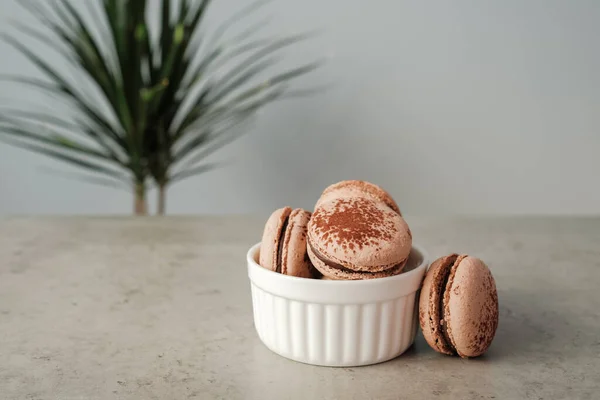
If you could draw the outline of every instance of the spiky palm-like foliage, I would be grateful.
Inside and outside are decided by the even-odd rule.
[[[26,1],[20,2],[41,24],[37,29],[22,25],[16,25],[17,31],[41,42],[61,55],[77,73],[68,75],[37,54],[12,34],[2,33],[2,38],[25,56],[41,70],[47,79],[42,80],[26,76],[3,76],[11,81],[28,85],[66,101],[76,111],[71,115],[52,115],[36,110],[0,109],[0,138],[10,143],[73,165],[94,175],[94,181],[100,183],[125,183],[134,192],[134,209],[137,214],[147,214],[146,194],[149,184],[158,187],[158,213],[165,213],[165,190],[172,183],[210,170],[214,165],[205,161],[206,157],[238,137],[244,131],[236,129],[254,115],[257,110],[286,95],[289,81],[314,69],[318,64],[308,63],[264,79],[260,75],[275,63],[277,54],[283,49],[303,39],[303,35],[278,38],[258,39],[254,36],[261,25],[240,30],[224,47],[221,42],[246,16],[265,2],[254,3],[225,21],[209,35],[200,31],[210,0],[161,1],[159,32],[150,32],[146,0],[88,0],[79,3],[87,5],[94,18],[95,27],[91,27],[80,10],[67,0],[48,0],[41,2]],[[90,83],[95,93],[89,92],[83,83]]]

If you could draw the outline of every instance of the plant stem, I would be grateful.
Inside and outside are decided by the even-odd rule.
[[[134,214],[140,216],[147,215],[146,189],[144,182],[139,182],[135,184],[134,203]]]
[[[158,189],[158,207],[157,214],[160,215],[165,215],[166,209],[166,193],[167,185],[164,183],[160,183]]]

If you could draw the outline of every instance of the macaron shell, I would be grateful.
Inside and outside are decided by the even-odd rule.
[[[308,245],[307,251],[308,255],[314,266],[323,276],[321,279],[334,280],[361,280],[381,278],[396,275],[402,272],[402,271],[406,265],[408,259],[393,268],[384,271],[374,272],[363,272],[343,270],[331,267],[326,264],[317,257]]]
[[[308,240],[315,250],[332,262],[356,272],[380,272],[394,267],[403,262],[408,258],[412,245],[412,236],[408,226],[402,217],[384,204],[364,197],[338,198],[322,204],[314,212],[308,227]]]
[[[294,209],[289,216],[288,224],[284,236],[282,252],[282,262],[281,273],[288,275],[307,278],[311,278],[313,274],[310,261],[307,254],[307,225],[310,219],[311,213],[302,209]]]
[[[452,267],[444,296],[444,304],[448,335],[459,356],[464,357],[475,357],[484,353],[492,342],[498,325],[498,299],[495,281],[489,269],[484,262],[477,258],[468,256]]]
[[[396,212],[401,215],[400,209],[390,194],[386,191],[377,185],[366,181],[354,180],[346,180],[331,185],[326,188],[317,202],[315,206],[316,210],[320,205],[336,198],[353,197],[367,197],[377,201],[381,201]]]
[[[292,211],[291,207],[284,207],[273,212],[266,222],[263,233],[259,255],[259,265],[265,268],[273,271],[277,271],[277,260],[279,244],[281,237],[282,230],[286,220]]]
[[[435,350],[441,353],[450,355],[455,354],[453,350],[446,342],[440,323],[442,316],[440,307],[444,293],[446,277],[450,272],[452,266],[458,255],[456,254],[451,254],[447,256],[439,258],[432,263],[427,273],[422,285],[419,301],[419,322],[426,342]]]

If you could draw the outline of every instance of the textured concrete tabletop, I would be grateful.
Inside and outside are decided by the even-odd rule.
[[[489,262],[499,289],[500,321],[496,339],[484,358],[465,360],[439,355],[428,348],[420,333],[414,346],[397,359],[379,365],[357,368],[325,368],[300,364],[275,355],[262,345],[254,331],[244,253],[260,238],[263,219],[228,217],[150,219],[116,218],[11,218],[0,221],[0,399],[278,399],[422,399],[429,398],[472,399],[598,399],[600,389],[600,219],[463,219],[443,220],[407,218],[416,239],[434,257],[454,250],[478,256]]]

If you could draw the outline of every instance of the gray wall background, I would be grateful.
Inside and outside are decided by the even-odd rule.
[[[310,208],[325,185],[347,178],[371,180],[391,191],[406,214],[598,214],[600,210],[600,42],[600,1],[567,0],[447,1],[278,0],[266,8],[255,21],[270,14],[273,18],[264,35],[322,29],[322,34],[289,53],[283,66],[327,56],[326,66],[303,81],[299,87],[326,84],[332,88],[314,98],[281,102],[265,111],[245,137],[216,155],[227,163],[225,167],[172,187],[167,208],[171,214],[212,213],[264,213],[286,204]],[[69,168],[45,158],[0,144],[0,214],[129,214],[132,201],[129,193],[70,180],[48,172]],[[0,87],[0,105],[39,102],[58,113],[60,106],[4,82]],[[0,73],[37,73],[34,67],[7,45],[0,43]],[[240,0],[217,1],[209,16],[209,27],[249,2]],[[3,0],[0,15],[4,31],[8,20],[32,21],[15,1]],[[36,49],[52,58],[51,53],[38,44]]]

